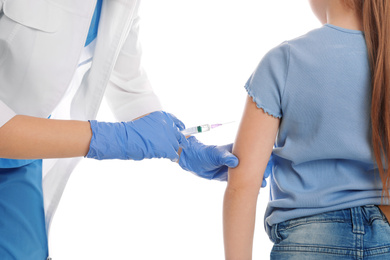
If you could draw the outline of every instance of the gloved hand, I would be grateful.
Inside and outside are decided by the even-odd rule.
[[[124,159],[141,160],[147,158],[167,158],[173,161],[179,160],[178,150],[180,146],[184,148],[188,145],[188,141],[178,128],[184,128],[184,124],[174,116],[162,111],[157,111],[134,121],[115,123],[98,122],[92,119],[90,122],[93,135],[90,144],[90,149],[86,157],[100,160],[105,159]]]
[[[264,173],[261,187],[263,188],[266,187],[267,183],[266,178],[267,178],[271,175],[273,166],[274,164],[273,155],[271,152],[271,155],[267,165]]]
[[[192,136],[187,139],[189,144],[187,147],[182,150],[180,157],[179,164],[183,169],[194,173],[200,177],[208,179],[212,179],[216,180],[225,181],[227,180],[227,173],[228,167],[234,168],[238,165],[238,161],[237,157],[231,154],[232,144],[224,146],[205,145],[200,142],[193,136]]]
[[[222,146],[211,146],[205,145],[200,142],[193,136],[192,136],[187,139],[189,144],[185,149],[184,147],[180,156],[179,165],[185,170],[192,172],[202,178],[224,181],[227,181],[227,173],[228,167],[233,168],[238,165],[238,159],[231,153],[233,144]],[[267,185],[265,178],[267,178],[272,170],[272,160],[270,160],[268,164],[263,178],[262,187]]]

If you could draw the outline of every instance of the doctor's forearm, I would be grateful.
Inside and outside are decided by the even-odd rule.
[[[0,158],[25,159],[63,158],[85,156],[88,152],[92,133],[89,122],[68,120],[56,120],[17,115],[0,128]]]

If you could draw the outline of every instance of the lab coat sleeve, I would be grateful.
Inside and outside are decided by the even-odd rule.
[[[122,48],[118,57],[105,94],[107,99],[107,102],[117,120],[122,121],[129,121],[140,116],[162,109],[159,99],[155,94],[147,77],[147,76],[141,66],[141,48],[139,42],[139,17],[136,17],[133,21],[132,27]]]
[[[1,127],[6,123],[17,114],[2,101],[0,99],[0,127]]]

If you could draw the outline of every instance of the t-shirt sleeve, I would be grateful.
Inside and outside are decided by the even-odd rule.
[[[1,127],[6,123],[17,114],[3,102],[0,99],[0,127]]]
[[[249,79],[246,84],[245,87],[248,93],[259,108],[263,109],[268,114],[278,118],[282,118],[282,98],[285,86],[286,78],[287,78],[290,53],[290,48],[288,42],[285,42],[270,50],[262,59],[258,66]]]

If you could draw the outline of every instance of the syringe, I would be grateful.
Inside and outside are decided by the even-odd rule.
[[[205,132],[210,131],[210,130],[215,128],[226,124],[232,123],[234,122],[228,122],[230,123],[216,124],[206,124],[193,127],[187,128],[181,131],[182,134],[186,136],[195,134]]]

